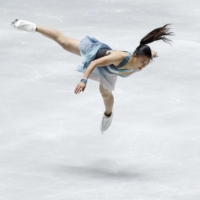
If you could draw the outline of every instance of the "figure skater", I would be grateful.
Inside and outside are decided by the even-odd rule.
[[[65,50],[77,55],[83,57],[83,61],[82,66],[77,66],[77,71],[84,73],[82,78],[76,87],[74,93],[77,94],[85,90],[88,79],[89,78],[100,82],[100,86],[99,89],[103,99],[105,107],[105,112],[104,112],[101,124],[100,129],[102,133],[108,129],[111,124],[113,116],[113,110],[114,98],[112,92],[114,89],[117,78],[117,76],[126,77],[136,72],[140,71],[149,64],[152,59],[158,56],[156,52],[150,49],[150,47],[146,44],[159,40],[169,43],[172,41],[166,37],[172,35],[173,33],[169,31],[168,24],[164,25],[163,27],[157,28],[152,31],[142,38],[139,45],[133,53],[126,51],[113,50],[106,44],[101,42],[94,38],[87,36],[83,39],[81,41],[67,37],[57,30],[48,27],[40,26],[28,21],[22,20],[15,20],[12,24],[16,29],[31,32],[37,32],[53,40],[63,47]]]

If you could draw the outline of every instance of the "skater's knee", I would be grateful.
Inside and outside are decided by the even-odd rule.
[[[108,93],[110,94],[101,94],[104,100],[105,101],[109,101],[110,102],[113,98],[113,97],[112,93]]]
[[[101,85],[100,88],[100,92],[103,98],[106,99],[111,97],[112,95],[111,91],[110,93],[107,89],[104,89]]]
[[[59,37],[56,39],[57,41],[64,49],[69,48],[70,45],[68,41],[63,37]]]
[[[81,56],[79,48],[79,45],[80,41],[78,40],[73,39],[65,36],[64,35],[60,35],[60,37],[56,38],[56,41],[61,45],[64,50],[65,48],[65,50],[77,55]]]

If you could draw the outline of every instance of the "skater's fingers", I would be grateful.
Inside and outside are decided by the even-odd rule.
[[[85,88],[85,83],[84,85],[81,81],[76,87],[76,88],[74,92],[76,94],[80,94],[78,93],[83,92]]]
[[[85,88],[85,86],[82,86],[81,89],[82,92],[84,92]]]
[[[152,54],[153,58],[159,57],[158,56],[157,52],[152,50]]]
[[[79,90],[79,86],[77,84],[77,88],[76,86],[74,93],[77,94]]]
[[[79,87],[78,92],[79,93],[82,91],[81,87]]]
[[[82,90],[80,86],[79,88],[77,85],[75,92],[75,94],[79,94]]]
[[[82,89],[79,89],[78,92],[78,94],[82,92]]]
[[[156,51],[153,57],[155,58],[159,56],[158,55]]]

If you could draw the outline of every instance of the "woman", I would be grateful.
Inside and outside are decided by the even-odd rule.
[[[168,24],[162,27],[156,29],[147,34],[140,42],[140,45],[136,49],[132,55],[130,52],[124,51],[112,50],[109,46],[101,42],[94,38],[87,36],[81,41],[67,37],[58,31],[49,27],[39,26],[31,22],[23,20],[15,20],[12,24],[16,29],[31,32],[37,32],[55,41],[59,44],[66,50],[72,53],[83,57],[83,65],[78,67],[77,70],[84,73],[83,77],[78,84],[75,89],[75,94],[79,94],[85,90],[88,78],[95,80],[100,82],[100,92],[103,98],[105,107],[105,111],[102,120],[101,125],[101,129],[102,133],[109,128],[111,124],[113,116],[113,110],[114,98],[112,94],[116,82],[117,76],[126,77],[130,75],[135,72],[140,71],[149,64],[153,57],[157,57],[157,53],[151,50],[147,44],[153,42],[157,40],[162,40],[169,43],[172,41],[165,36],[172,35],[172,32],[169,32]]]

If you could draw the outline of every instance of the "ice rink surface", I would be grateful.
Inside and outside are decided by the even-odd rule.
[[[190,1],[186,0],[142,0],[138,1],[126,0],[66,0],[50,0],[46,1],[32,0],[0,0],[0,140],[0,200],[196,200],[200,199],[200,45],[200,4],[199,0]],[[102,100],[98,90],[98,82],[89,81],[85,92],[79,95],[74,95],[73,90],[83,75],[75,70],[77,65],[81,64],[82,59],[65,51],[54,42],[36,33],[28,33],[15,30],[10,24],[15,18],[28,20],[38,24],[53,27],[69,36],[80,40],[87,35],[92,36],[109,45],[114,49],[125,50],[133,52],[138,45],[141,38],[154,29],[170,22],[175,35],[171,46],[159,41],[149,45],[160,55],[148,67],[126,79],[119,77],[114,91],[115,101],[115,113],[113,123],[109,130],[102,135],[99,129],[104,108]]]

